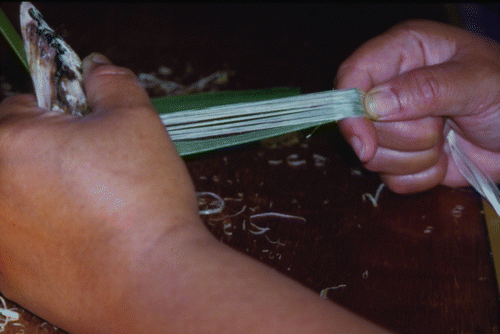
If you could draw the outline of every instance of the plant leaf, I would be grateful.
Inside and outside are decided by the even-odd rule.
[[[251,132],[224,137],[195,140],[182,140],[174,141],[177,150],[180,155],[183,156],[198,154],[215,150],[237,146],[265,139],[282,135],[293,132],[307,129],[312,127],[316,127],[325,123],[323,122],[312,124],[307,124],[270,129]]]
[[[29,74],[29,67],[26,56],[24,48],[24,44],[20,36],[7,17],[0,7],[0,32],[14,52],[25,68]]]
[[[160,114],[171,113],[178,111],[198,109],[203,109],[215,106],[248,102],[254,102],[293,96],[300,94],[300,89],[296,88],[288,88],[275,88],[259,90],[234,91],[202,93],[193,95],[164,97],[151,99],[152,104]],[[277,126],[276,128],[250,132],[241,134],[223,136],[215,138],[188,140],[173,140],[178,152],[182,156],[191,155],[244,144],[296,131],[318,126],[326,122],[308,122],[310,123],[287,126]],[[21,38],[3,11],[0,8],[0,31],[14,52],[20,60],[29,73],[29,67],[24,48],[24,44]]]
[[[191,95],[173,96],[154,98],[151,99],[152,104],[160,114],[193,109],[203,109],[214,106],[247,102],[252,102],[291,96],[300,95],[300,89],[298,88],[280,87],[282,88],[274,88],[258,90],[230,91],[214,92],[200,93]]]
[[[159,114],[169,113],[192,109],[202,109],[214,106],[247,102],[252,102],[284,97],[299,95],[301,90],[297,88],[282,87],[259,90],[229,91],[203,93],[181,96],[175,96],[156,98],[150,99]],[[183,156],[198,154],[232,146],[236,146],[300,130],[311,127],[311,123],[307,127],[302,126],[288,127],[279,130],[275,129],[259,131],[237,135],[215,138],[195,140],[182,140],[174,142],[179,154]]]

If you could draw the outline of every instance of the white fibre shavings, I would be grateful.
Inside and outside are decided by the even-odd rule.
[[[331,287],[326,288],[322,290],[321,290],[320,294],[320,298],[324,300],[327,299],[328,292],[331,290],[335,290],[337,289],[344,288],[348,285],[342,284],[337,286]]]
[[[5,328],[8,323],[18,321],[20,316],[19,313],[16,312],[12,309],[8,309],[5,301],[0,295],[0,332],[4,332]]]
[[[231,75],[230,71],[218,71],[207,77],[202,78],[198,81],[186,86],[183,84],[161,78],[170,76],[173,72],[169,67],[162,66],[155,71],[157,72],[147,73],[139,73],[138,77],[141,85],[151,93],[156,92],[162,95],[184,95],[190,93],[200,92],[213,89],[218,86],[226,84],[228,82]]]
[[[366,201],[367,198],[371,201],[374,207],[377,207],[378,205],[378,200],[381,192],[385,185],[384,183],[381,183],[378,188],[374,197],[372,194],[368,193],[363,194],[362,197],[363,201]]]
[[[223,226],[223,233],[228,236],[230,236],[234,233],[231,230],[233,226],[231,223],[225,223]]]
[[[270,230],[270,228],[268,227],[262,227],[258,226],[251,222],[250,221],[250,226],[254,228],[256,230],[248,230],[249,232],[255,235],[258,235],[263,234]]]
[[[214,204],[215,202],[215,207],[201,210],[199,212],[200,215],[209,215],[219,213],[223,210],[225,205],[224,201],[221,197],[214,193],[210,192],[197,192],[198,203],[200,207],[201,206],[203,205],[210,206],[214,206],[213,202]],[[215,201],[208,203],[207,202],[204,197],[212,197]]]
[[[165,66],[160,66],[157,71],[160,75],[167,76],[171,75],[173,71],[169,67]]]
[[[313,154],[312,156],[314,160],[314,165],[317,167],[323,167],[325,166],[327,162],[327,158],[321,155],[317,154]]]
[[[367,279],[369,275],[369,271],[367,270],[366,269],[364,273],[363,271],[362,277],[363,279]]]
[[[299,155],[297,154],[290,154],[286,159],[287,164],[292,167],[296,167],[305,166],[306,164],[306,160],[302,159],[299,159]]]
[[[243,213],[246,209],[246,205],[244,205],[241,210],[236,213],[235,213],[231,215],[226,215],[220,218],[212,218],[208,221],[212,222],[223,221],[227,219],[228,218],[233,218]]]
[[[279,238],[277,241],[275,241],[271,240],[265,233],[271,230],[269,227],[261,227],[251,222],[250,223],[250,227],[254,229],[252,231],[249,227],[248,232],[249,232],[254,235],[264,235],[265,238],[269,243],[274,244],[280,246],[286,246],[286,243],[282,243]]]
[[[268,164],[272,166],[276,166],[282,164],[283,162],[283,160],[270,160],[269,159]]]
[[[267,240],[269,243],[281,246],[286,246],[286,243],[284,243],[280,242],[280,239],[279,239],[276,241],[271,240],[265,233],[264,236]]]
[[[307,220],[303,217],[292,215],[285,214],[274,212],[266,212],[268,213],[263,213],[251,215],[250,218],[251,222],[253,220],[264,218],[269,218],[278,220],[283,221],[289,221],[289,222],[305,224]]]
[[[452,209],[451,214],[454,217],[455,221],[458,221],[463,215],[464,206],[460,205],[457,205]]]
[[[269,250],[262,250],[262,253],[267,254],[267,258],[271,260],[274,260],[275,258],[279,260],[281,260],[282,256],[281,253],[274,252]]]
[[[363,173],[360,168],[351,168],[351,175],[359,177],[362,177],[363,175]]]

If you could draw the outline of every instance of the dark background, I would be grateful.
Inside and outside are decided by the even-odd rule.
[[[363,194],[374,194],[381,184],[378,175],[365,171],[333,125],[308,139],[297,134],[292,139],[265,144],[261,143],[185,159],[197,190],[213,192],[226,200],[222,213],[203,217],[207,228],[221,241],[267,264],[318,292],[330,287],[328,298],[369,319],[400,333],[499,333],[498,296],[480,198],[471,188],[453,189],[439,187],[420,194],[401,196],[382,188],[376,207]],[[47,20],[82,57],[92,52],[103,53],[118,65],[130,68],[136,73],[156,71],[161,65],[173,69],[172,80],[186,83],[193,82],[219,70],[227,70],[233,73],[228,83],[218,89],[231,90],[254,89],[286,86],[299,87],[304,93],[331,89],[337,68],[359,45],[404,20],[416,18],[430,19],[485,30],[469,19],[478,13],[473,8],[452,5],[408,4],[259,4],[237,5],[201,4],[118,4],[34,3]],[[12,91],[30,91],[30,79],[5,46],[1,43],[1,73],[13,87]],[[51,333],[62,332],[20,308],[25,333]],[[303,217],[307,223],[274,219],[254,220],[253,214],[275,212]],[[1,7],[18,27],[18,3],[2,3]],[[306,162],[297,168],[286,163],[291,157]],[[269,230],[264,234],[257,234],[250,223]],[[5,333],[18,333],[19,329],[10,324]]]
[[[92,52],[102,52],[118,65],[130,67],[137,73],[153,71],[160,63],[181,72],[189,62],[199,75],[208,75],[217,70],[228,69],[235,71],[235,76],[227,89],[241,89],[283,86],[301,87],[304,92],[332,89],[335,71],[342,61],[366,40],[383,32],[398,22],[413,18],[422,18],[448,22],[453,13],[441,5],[366,4],[362,5],[344,4],[250,4],[246,5],[224,4],[135,4],[105,3],[79,4],[70,2],[61,4],[53,3],[35,3],[48,22],[57,30],[82,58]],[[10,69],[11,65],[2,44],[2,73],[7,76],[10,82],[16,81],[19,75]],[[2,8],[18,28],[18,3],[2,3]]]

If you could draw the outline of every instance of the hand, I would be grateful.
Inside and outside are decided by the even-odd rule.
[[[496,181],[500,181],[500,80],[500,47],[496,43],[455,27],[430,21],[411,21],[400,24],[363,45],[339,67],[336,79],[337,88],[358,88],[368,92],[365,101],[366,110],[378,121],[372,122],[361,118],[344,120],[340,125],[341,130],[367,169],[380,173],[382,179],[391,190],[400,193],[408,193],[426,190],[440,184],[448,186],[463,186],[468,185],[449,155],[444,137],[451,126],[458,134],[458,141],[472,160]]]
[[[192,182],[164,127],[134,75],[128,70],[111,65],[106,59],[95,56],[85,60],[85,90],[92,113],[81,118],[40,110],[31,95],[15,96],[0,103],[0,289],[4,295],[59,327],[73,333],[277,333],[385,333],[385,331],[332,303],[321,300],[318,295],[264,265],[224,245],[211,236],[200,221]]]
[[[143,256],[166,235],[171,236],[179,247],[186,239],[206,234],[198,217],[198,209],[193,185],[186,169],[157,114],[135,76],[128,70],[110,65],[106,59],[94,57],[95,62],[86,59],[85,87],[92,113],[82,118],[39,109],[33,95],[19,95],[4,100],[0,106],[0,290],[6,296],[53,323],[79,332],[92,321],[98,324],[100,319],[109,322],[116,306],[122,299],[131,272]]]

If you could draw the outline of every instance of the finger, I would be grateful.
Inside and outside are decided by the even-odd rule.
[[[375,87],[366,94],[365,105],[367,111],[371,116],[380,121],[404,120],[415,119],[430,116],[446,116],[450,117],[465,116],[484,112],[486,108],[498,103],[496,94],[500,89],[500,69],[491,64],[483,62],[466,60],[462,61],[457,60],[438,65],[423,67],[404,73],[382,84]]]
[[[358,117],[354,117],[345,119],[339,122],[339,128],[342,134],[351,146],[360,160],[363,162],[368,162],[375,154],[377,146],[377,135],[376,130],[372,122],[364,118]]]
[[[177,150],[169,137],[165,127],[153,106],[145,90],[140,84],[136,76],[128,69],[112,65],[108,59],[102,55],[93,53],[83,60],[82,65],[84,72],[84,85],[89,105],[92,111],[82,119],[97,119],[99,125],[90,127],[89,131],[94,131],[91,137],[98,138],[106,145],[113,145],[109,142],[117,140],[117,136],[129,136],[129,133],[134,133],[143,140],[155,142],[162,147],[161,151],[170,153],[179,166],[183,166],[183,162],[177,154]],[[103,132],[108,133],[107,137]]]
[[[401,122],[373,122],[377,133],[377,142],[378,146],[398,151],[409,152],[424,151],[432,148],[443,142],[443,132],[444,122],[442,118],[426,117],[426,118]]]
[[[445,177],[447,170],[448,157],[444,154],[441,154],[439,159],[436,164],[429,168],[418,173],[401,175],[387,174],[381,174],[381,178],[388,188],[397,193],[401,194],[405,194],[421,192],[432,188],[440,184]]]
[[[339,122],[339,127],[344,137],[353,148],[358,157],[361,161],[366,163],[373,158],[378,146],[398,151],[424,151],[432,148],[442,142],[443,122],[442,118],[427,118],[403,122],[371,122],[365,119],[359,118],[349,118]]]
[[[456,28],[426,21],[413,21],[398,26],[390,30],[385,34],[375,38],[362,45],[358,50],[341,65],[336,77],[336,88],[356,88],[368,91],[375,85],[385,81],[405,71],[427,64],[432,64],[444,61],[451,57],[453,49],[445,43],[438,43],[441,32],[450,35],[458,32]],[[340,128],[344,136],[354,149],[361,161],[366,162],[370,160],[375,153],[377,142],[374,129],[368,125],[366,121],[348,120],[340,122]],[[433,45],[435,53],[424,52],[423,45]],[[432,33],[426,34],[426,31],[439,28],[439,34]]]
[[[106,112],[118,112],[126,110],[134,110],[153,109],[151,105],[150,100],[146,92],[140,84],[136,76],[130,70],[112,65],[110,61],[102,55],[94,53],[85,58],[82,63],[84,70],[84,85],[89,105],[93,111],[99,113]]]
[[[365,168],[375,172],[400,175],[417,173],[427,169],[436,164],[443,150],[438,145],[428,150],[408,152],[393,150],[382,147],[378,147],[376,154],[369,162],[365,163]]]
[[[385,33],[366,42],[341,64],[337,73],[336,80],[337,88],[357,88],[367,91],[374,86],[386,81],[400,74],[419,67],[432,65],[444,62],[450,59],[454,54],[456,45],[451,37],[463,33],[460,29],[439,23],[421,20],[405,22],[392,28]]]
[[[498,46],[462,29],[439,23],[427,21],[406,22],[367,42],[342,64],[337,74],[338,88],[359,88],[368,91],[365,101],[367,112],[375,118],[382,120],[402,120],[418,118],[429,115],[444,116],[460,116],[473,112],[477,113],[484,112],[484,108],[499,102],[496,93],[500,88],[500,69],[498,63],[500,50]]]

